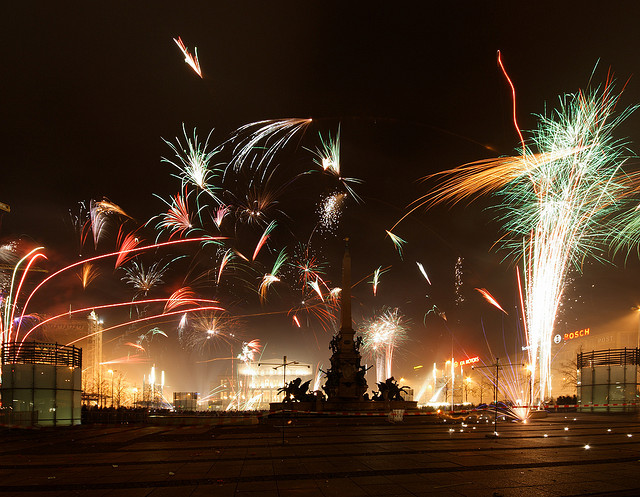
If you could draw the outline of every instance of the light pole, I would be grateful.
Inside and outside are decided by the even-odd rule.
[[[445,386],[445,404],[448,404],[448,387],[449,379],[446,379]],[[454,394],[453,389],[453,379],[451,378],[452,391],[451,392],[451,412],[453,412],[454,405],[453,398]],[[452,360],[446,360],[445,365],[443,373],[444,375],[444,371],[446,371],[448,363],[452,365],[451,368],[453,372],[453,364]]]

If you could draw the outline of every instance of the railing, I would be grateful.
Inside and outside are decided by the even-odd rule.
[[[82,361],[82,349],[72,346],[68,346],[56,344],[33,342],[17,343],[13,342],[2,345],[1,358],[3,364],[43,364],[73,367],[81,367]]]
[[[577,353],[577,368],[590,367],[606,365],[640,365],[640,349],[636,348],[626,348],[622,349],[611,349],[596,351]]]

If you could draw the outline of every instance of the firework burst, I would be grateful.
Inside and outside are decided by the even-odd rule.
[[[377,382],[381,382],[392,376],[393,355],[396,348],[404,343],[407,339],[408,322],[400,312],[398,308],[393,309],[383,309],[381,313],[372,319],[367,321],[361,326],[359,331],[363,341],[363,351],[375,359],[376,363],[376,374]]]
[[[182,181],[183,188],[186,184],[192,184],[207,192],[217,201],[217,197],[213,194],[216,188],[210,184],[210,180],[217,176],[221,171],[210,164],[212,158],[219,153],[219,149],[208,150],[209,146],[209,140],[213,131],[210,132],[204,143],[200,142],[194,129],[192,138],[188,136],[184,125],[183,124],[184,146],[177,136],[175,144],[165,140],[165,142],[174,152],[176,161],[162,157],[163,161],[172,165],[181,172],[176,176]]]

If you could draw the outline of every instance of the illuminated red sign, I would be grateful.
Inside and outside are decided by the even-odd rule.
[[[581,330],[569,333],[565,333],[564,335],[564,339],[565,341],[569,340],[590,335],[590,328],[586,328]]]
[[[479,356],[474,356],[476,357],[469,358],[465,360],[458,362],[459,361],[454,361],[454,367],[462,366],[479,362]]]

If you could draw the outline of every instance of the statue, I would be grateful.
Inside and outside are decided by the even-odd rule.
[[[400,387],[394,377],[391,377],[383,382],[377,382],[378,392],[373,392],[373,401],[404,401],[400,393],[405,393],[410,388],[406,386]]]
[[[283,393],[286,395],[282,402],[298,402],[313,401],[317,396],[322,396],[322,392],[315,392],[309,393],[308,391],[311,380],[309,380],[301,384],[301,378],[296,378],[290,382],[284,387],[280,388],[277,393]]]

